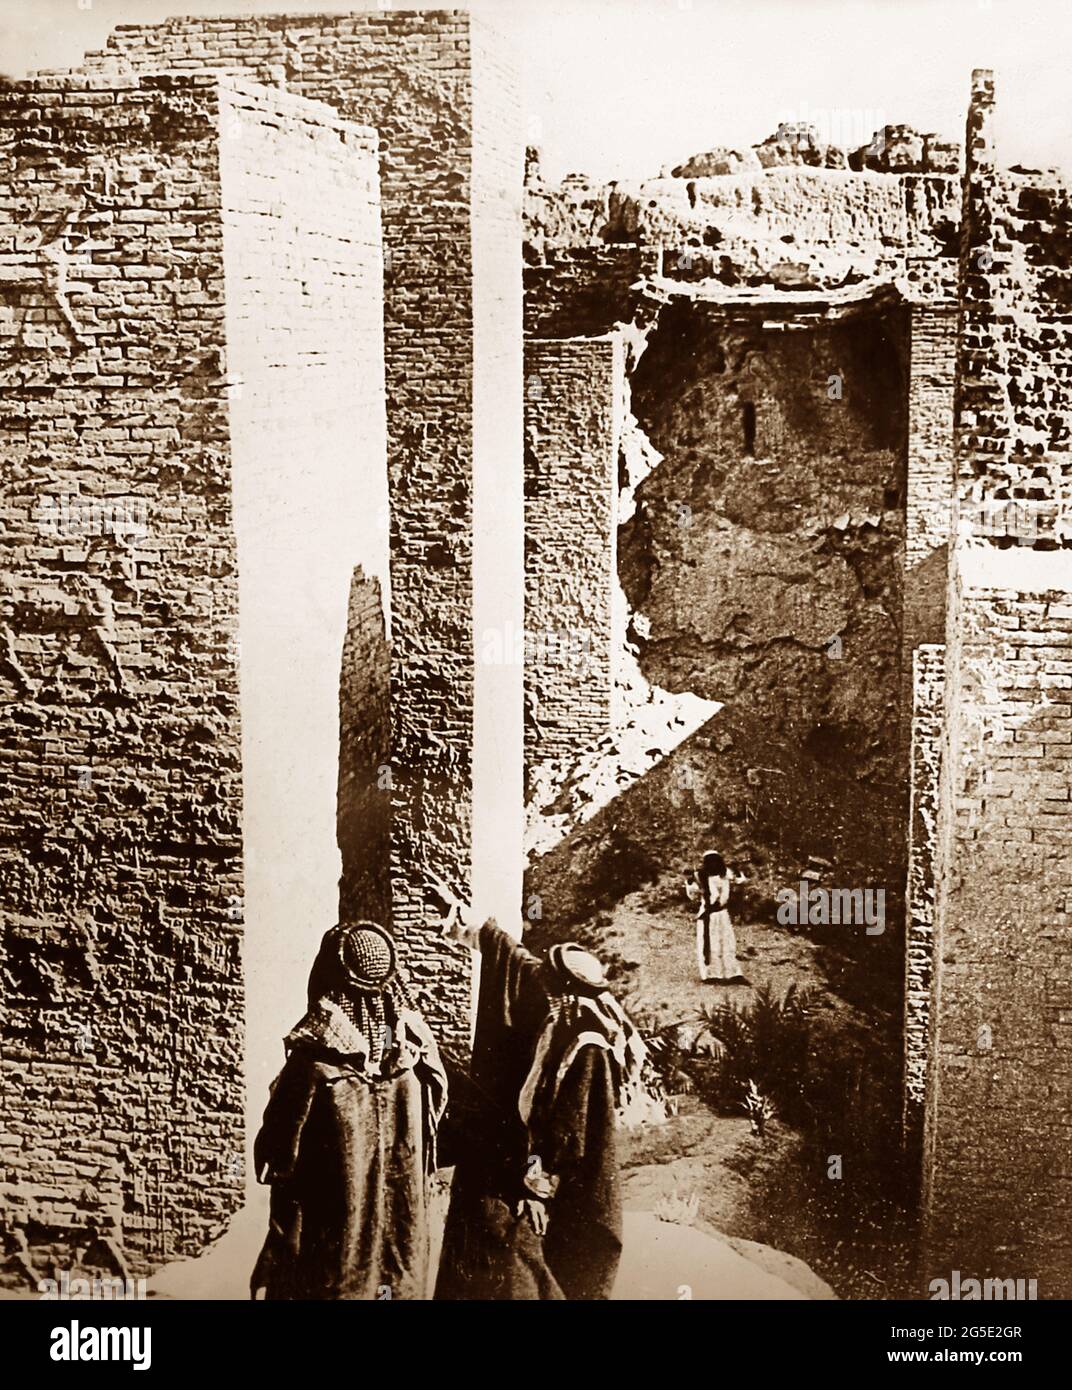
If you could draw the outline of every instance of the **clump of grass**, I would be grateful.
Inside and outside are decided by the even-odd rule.
[[[760,1138],[765,1137],[768,1125],[776,1118],[777,1113],[772,1101],[760,1092],[754,1080],[750,1078],[741,1107],[750,1122],[752,1133]]]
[[[656,1217],[660,1220],[670,1223],[688,1226],[693,1225],[699,1212],[699,1193],[694,1191],[684,1198],[679,1197],[676,1188],[672,1193],[659,1198],[655,1203],[653,1210]]]
[[[705,1006],[702,1012],[704,1031],[723,1045],[712,1052],[711,1065],[702,1068],[703,1078],[697,1078],[697,1088],[716,1109],[737,1110],[753,1084],[775,1103],[781,1116],[791,1123],[801,1122],[812,1040],[812,1002],[810,993],[791,984],[780,999],[768,985],[756,989],[753,1001],[747,1005],[725,1003]]]

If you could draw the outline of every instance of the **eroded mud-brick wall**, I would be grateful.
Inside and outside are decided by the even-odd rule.
[[[579,754],[611,730],[615,643],[625,636],[613,631],[614,593],[617,586],[617,515],[619,419],[622,397],[621,344],[615,335],[596,339],[530,340],[525,349],[525,569],[526,577],[525,632],[526,766]]]
[[[179,20],[148,26],[122,26],[89,65],[102,70],[211,67],[244,72],[333,106],[346,118],[379,131],[385,274],[385,344],[391,522],[393,777],[393,920],[420,999],[458,1043],[465,1039],[470,1000],[468,953],[444,945],[431,923],[426,885],[429,869],[458,892],[476,887],[481,907],[512,923],[520,912],[522,668],[478,668],[474,658],[474,599],[481,627],[519,628],[523,618],[520,224],[523,139],[516,87],[498,43],[477,19],[459,11],[414,11],[328,16]],[[494,883],[472,883],[473,864],[497,865]],[[473,402],[482,395],[490,410],[475,441]],[[482,818],[473,828],[473,771],[481,785]]]
[[[937,809],[944,681],[945,645],[920,644],[912,653],[913,681],[913,708],[911,730],[911,784],[905,942],[905,1046],[903,1123],[906,1148],[917,1158],[921,1141],[926,1082],[930,996],[933,965],[934,896],[935,891],[933,862]]]
[[[663,460],[637,488],[637,513],[620,535],[622,580],[631,606],[649,622],[641,641],[641,663],[648,678],[670,690],[689,689],[709,699],[746,701],[754,712],[846,775],[904,787],[896,744],[904,531],[905,439],[905,310],[865,308],[842,321],[805,323],[781,332],[774,312],[732,315],[718,306],[675,299],[662,310],[631,379],[633,413]]]
[[[630,324],[644,312],[644,298],[638,286],[644,275],[655,272],[660,260],[658,249],[621,245],[601,247],[557,247],[524,269],[526,336],[556,339],[603,335],[620,323]]]
[[[936,952],[925,1138],[923,1283],[958,1269],[963,1277],[1037,1278],[1040,1298],[1072,1294],[1072,936],[1072,531],[1068,499],[1072,467],[1072,275],[1069,257],[1072,198],[1057,174],[998,171],[991,136],[993,83],[989,73],[976,73],[969,115],[956,417],[959,521],[952,565],[945,721],[936,863]]]
[[[0,539],[0,692],[3,752],[0,829],[4,1025],[0,1098],[0,1214],[7,1242],[69,1267],[93,1227],[122,1244],[133,1270],[196,1249],[223,1226],[242,1189],[241,781],[236,636],[237,584],[224,371],[224,289],[216,84],[212,78],[79,78],[18,83],[0,89],[0,387],[4,471]]]

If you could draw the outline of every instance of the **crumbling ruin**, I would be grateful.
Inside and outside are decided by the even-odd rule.
[[[473,626],[522,629],[522,480],[498,462],[521,454],[520,118],[497,40],[466,14],[432,12],[127,26],[79,72],[8,83],[2,95],[5,216],[6,575],[4,668],[8,763],[5,848],[4,1214],[12,1256],[83,1247],[98,1228],[137,1272],[204,1247],[240,1201],[247,1180],[242,1112],[259,1109],[278,1063],[278,1034],[302,1008],[301,977],[322,931],[339,913],[340,837],[346,910],[380,914],[386,893],[417,991],[451,1040],[465,1042],[470,992],[468,966],[426,930],[428,873],[509,921],[521,896],[521,665],[473,666]],[[86,499],[127,499],[150,519],[141,534],[42,535],[36,513],[51,497],[62,520]],[[359,677],[380,698],[343,727],[346,752],[378,763],[339,770],[339,697],[354,691],[356,652],[384,656],[389,622],[391,711],[385,732],[387,671]],[[392,807],[370,844],[354,805],[373,791]],[[370,603],[375,583],[390,600],[386,618]],[[390,866],[368,862],[390,835]],[[249,1032],[243,1020],[243,932]]]
[[[81,71],[6,83],[0,95],[3,180],[4,576],[0,668],[4,691],[2,1220],[12,1278],[96,1243],[118,1267],[140,1272],[205,1247],[240,1202],[247,1176],[243,1112],[260,1108],[314,943],[338,912],[390,919],[423,1006],[454,1050],[468,1041],[469,963],[434,933],[438,880],[506,923],[561,935],[609,876],[642,875],[657,855],[701,849],[712,828],[746,862],[761,851],[808,863],[828,822],[856,819],[851,868],[893,903],[887,958],[905,970],[905,1161],[922,1169],[923,1274],[1036,1275],[1045,1296],[1068,1295],[1069,792],[1068,352],[1069,194],[1054,175],[995,169],[988,75],[975,75],[966,152],[900,125],[847,152],[787,126],[750,151],[710,150],[641,185],[545,184],[535,151],[524,165],[513,71],[500,41],[468,14],[397,12],[123,25]],[[778,746],[807,758],[812,825],[797,824]],[[734,736],[771,752],[729,772]]]

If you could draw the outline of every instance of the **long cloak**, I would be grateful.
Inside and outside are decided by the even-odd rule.
[[[436,1126],[445,1098],[445,1079],[433,1038],[419,1015],[407,1012],[397,1019],[397,1045],[374,1076],[345,1047],[346,1020],[339,1014],[332,1021],[338,1048],[301,1041],[294,1045],[274,1086],[255,1146],[256,1170],[272,1186],[269,1234],[253,1277],[253,1288],[265,1287],[267,1299],[420,1299],[427,1296],[429,1237],[426,1198],[427,1176],[434,1164]]]
[[[480,933],[480,984],[472,1062],[468,1078],[451,1076],[451,1107],[444,1130],[444,1161],[456,1163],[435,1297],[445,1299],[521,1299],[608,1298],[621,1249],[621,1201],[615,1141],[615,1081],[607,1050],[591,1044],[578,1047],[553,1096],[534,1107],[526,1124],[518,1104],[551,1008],[545,965],[493,924],[485,924]],[[525,1178],[534,1163],[558,1183],[547,1208],[549,1226],[542,1241],[516,1207],[527,1194]]]

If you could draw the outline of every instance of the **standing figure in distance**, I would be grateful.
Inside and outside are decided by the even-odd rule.
[[[272,1300],[420,1299],[427,1297],[429,1246],[427,1179],[435,1165],[435,1133],[446,1102],[446,1079],[434,1037],[410,1000],[391,936],[371,921],[337,925],[325,934],[309,978],[308,1012],[285,1039],[286,1063],[274,1084],[254,1152],[258,1180],[271,1185],[271,1226],[251,1279],[251,1295]]]
[[[685,878],[685,891],[690,900],[696,903],[696,946],[699,977],[702,982],[721,983],[747,983],[736,958],[736,940],[728,909],[731,885],[735,877],[720,853],[709,849],[703,856],[701,866]]]

